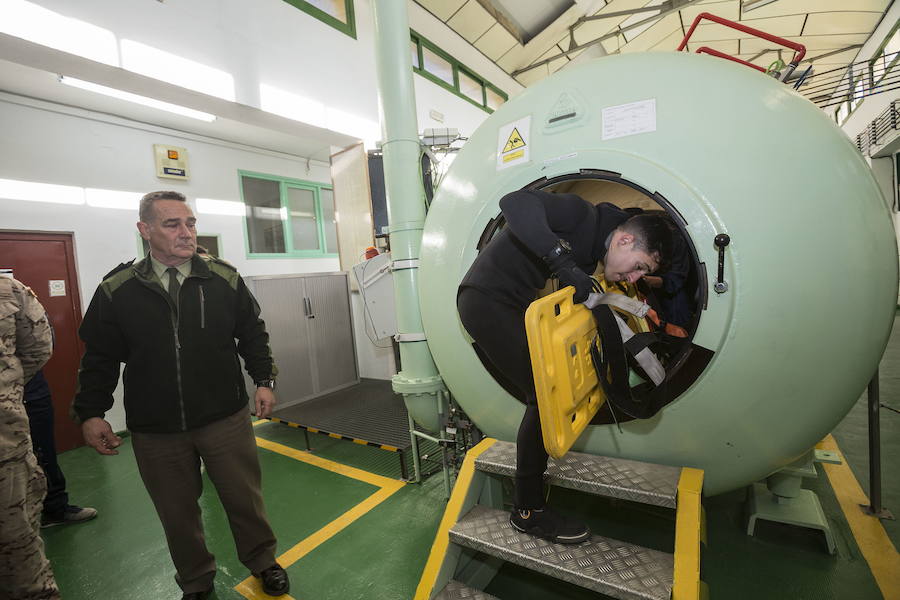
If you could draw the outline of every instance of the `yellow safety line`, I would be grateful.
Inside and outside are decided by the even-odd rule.
[[[701,596],[702,583],[700,579],[700,542],[705,540],[701,495],[704,476],[704,471],[699,469],[684,467],[681,471],[677,488],[676,526],[672,600],[699,600]]]
[[[869,500],[845,460],[839,465],[822,463],[825,471],[857,543],[883,595],[886,600],[900,600],[900,556],[887,535],[882,524],[878,518],[867,515],[861,510],[860,505],[869,505]],[[825,450],[840,451],[835,439],[829,434],[816,447]]]
[[[475,459],[497,441],[491,438],[486,438],[468,451],[456,479],[452,493],[441,521],[425,567],[413,600],[426,600],[430,597],[449,545],[449,530],[459,519],[461,511],[475,472]]]
[[[398,485],[402,487],[403,483],[398,480],[368,472],[357,468],[342,464],[293,448],[272,441],[257,437],[257,446],[273,451],[305,463],[362,481],[383,488]]]
[[[337,463],[272,441],[257,437],[256,442],[259,447],[278,453],[308,464],[379,487],[377,491],[279,556],[277,560],[282,567],[287,568],[296,562],[395,493],[405,485],[402,481],[397,480],[367,472],[357,468]],[[259,581],[251,575],[233,588],[249,600],[264,600],[271,597],[262,591]],[[292,596],[284,595],[278,598],[285,600],[293,600]]]

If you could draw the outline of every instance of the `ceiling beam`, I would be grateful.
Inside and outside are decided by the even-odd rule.
[[[566,56],[617,36],[631,30],[662,19],[700,0],[670,0],[652,8],[654,9],[664,8],[664,12],[624,27],[620,27],[613,31],[588,42],[570,48],[562,52],[519,69],[510,74],[514,78],[521,74],[542,66]],[[630,11],[622,11],[623,13],[632,14],[646,11],[642,9],[637,9]],[[602,15],[595,15],[587,19],[594,20]],[[576,22],[572,27],[576,27],[580,22]],[[602,17],[609,17],[607,13]]]

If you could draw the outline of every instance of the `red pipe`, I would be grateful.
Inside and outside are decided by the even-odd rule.
[[[721,58],[733,61],[747,66],[764,73],[768,71],[764,68],[759,66],[727,54],[711,48],[709,47],[703,46],[696,51],[696,53],[706,53]]]
[[[686,35],[677,49],[678,51],[682,51],[686,46],[692,34],[701,20],[706,19],[714,22],[782,45],[795,51],[791,64],[796,65],[802,60],[806,53],[806,49],[804,45],[765,32],[712,14],[707,12],[703,12],[696,17]],[[749,63],[736,59],[739,62]],[[726,57],[718,54],[715,56]]]

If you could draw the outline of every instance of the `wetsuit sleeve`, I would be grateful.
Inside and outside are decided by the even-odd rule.
[[[665,273],[661,274],[663,282],[663,289],[668,295],[673,295],[683,288],[689,273],[689,258],[687,248],[683,241],[679,240],[677,235],[673,235],[674,245],[674,249],[670,267]]]
[[[590,216],[591,206],[588,202],[573,194],[555,194],[534,190],[520,190],[506,195],[500,201],[500,207],[511,231],[529,250],[539,257],[545,256],[554,248],[561,233],[572,232]]]
[[[127,361],[127,345],[117,322],[112,301],[101,285],[96,291],[85,314],[78,334],[85,343],[85,350],[78,373],[76,393],[71,408],[71,415],[76,421],[81,422],[94,417],[102,418],[113,405],[114,401],[113,393],[118,383],[120,371],[120,363]]]

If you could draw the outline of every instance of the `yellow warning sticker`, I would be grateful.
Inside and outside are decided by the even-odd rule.
[[[497,160],[497,170],[528,162],[530,151],[529,145],[531,116],[530,115],[501,126],[498,131]]]
[[[510,153],[503,156],[503,162],[507,163],[508,162],[524,157],[524,150],[518,150],[520,151]]]
[[[502,151],[504,154],[518,148],[526,146],[526,144],[522,137],[517,128],[513,128],[505,145]]]

